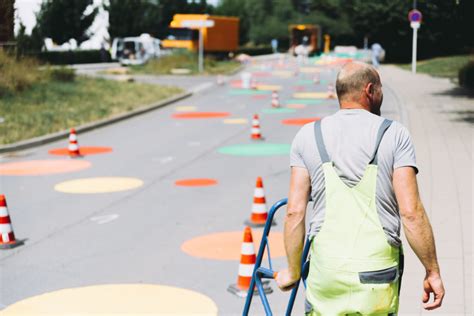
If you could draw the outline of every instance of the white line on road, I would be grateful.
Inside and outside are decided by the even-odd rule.
[[[90,220],[97,223],[98,224],[105,224],[115,220],[120,216],[117,214],[110,214],[108,215],[104,215],[92,217],[91,216]]]

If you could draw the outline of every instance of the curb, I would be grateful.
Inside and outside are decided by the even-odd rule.
[[[190,92],[185,92],[178,95],[153,104],[141,107],[129,112],[121,114],[108,118],[82,125],[76,128],[76,132],[79,134],[112,124],[138,115],[146,113],[173,103],[189,97],[194,93]],[[0,153],[7,153],[30,148],[38,146],[62,139],[66,139],[69,134],[69,130],[65,130],[58,132],[49,134],[7,145],[0,146]]]

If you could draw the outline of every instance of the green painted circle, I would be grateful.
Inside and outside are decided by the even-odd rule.
[[[261,156],[284,155],[288,155],[290,152],[291,144],[244,144],[240,145],[227,146],[219,148],[218,152],[223,154],[239,156]]]
[[[293,113],[297,111],[295,109],[285,108],[269,108],[267,109],[263,109],[262,112],[268,114],[272,114],[289,113]]]
[[[271,91],[260,90],[244,89],[232,89],[228,91],[230,95],[266,95],[271,93]]]

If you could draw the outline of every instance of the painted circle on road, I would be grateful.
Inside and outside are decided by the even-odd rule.
[[[16,162],[4,163],[0,164],[0,175],[23,176],[31,176],[52,174],[65,173],[77,171],[85,169],[90,167],[91,163],[87,161],[83,160],[33,160],[31,161]]]
[[[252,99],[259,100],[266,99],[268,95],[256,95],[252,96]]]
[[[201,258],[217,260],[240,260],[241,250],[243,235],[242,231],[237,231],[233,232],[223,232],[200,236],[189,240],[183,243],[181,247],[182,251],[191,256]],[[269,240],[271,256],[273,258],[286,256],[283,242],[283,234],[280,232],[271,232],[269,235]],[[255,251],[257,251],[262,237],[262,230],[252,230]]]
[[[80,154],[84,156],[98,154],[113,152],[111,151],[114,150],[110,147],[90,147],[80,146],[79,151],[80,149]],[[53,149],[48,151],[48,153],[54,155],[58,155],[69,156],[69,153],[68,148],[59,148],[57,149]]]
[[[263,156],[282,155],[286,155],[290,153],[291,144],[243,144],[241,145],[235,145],[222,147],[218,149],[219,153],[238,156]]]
[[[226,117],[230,116],[230,113],[226,112],[187,112],[183,113],[178,113],[173,115],[172,117],[176,119],[200,119],[215,118],[219,118]]]
[[[2,311],[2,315],[6,316],[13,315],[108,315],[173,315],[177,314],[184,315],[195,314],[213,316],[218,314],[218,307],[209,297],[194,291],[175,287],[147,284],[107,284],[59,290],[28,298],[11,305]]]
[[[72,180],[60,183],[55,185],[54,189],[60,192],[78,194],[85,194],[104,193],[124,191],[134,189],[143,186],[143,181],[135,178],[121,177],[98,177],[96,178],[88,178]]]
[[[316,117],[312,117],[314,118],[303,118],[287,119],[282,121],[282,124],[287,125],[295,125],[299,126],[303,125],[316,121],[320,120],[322,118]]]
[[[289,104],[285,107],[292,109],[302,109],[306,107],[306,105],[304,104]]]
[[[193,187],[212,186],[218,184],[217,180],[213,179],[205,178],[195,178],[193,179],[183,179],[175,181],[175,185],[178,186]]]
[[[267,109],[263,109],[262,112],[268,114],[276,114],[289,113],[293,113],[297,111],[295,109],[285,108],[269,108]]]
[[[242,118],[230,118],[232,119],[227,119],[223,120],[224,124],[246,124],[248,123],[248,119]]]
[[[174,109],[178,112],[192,112],[197,110],[196,106],[178,106]]]

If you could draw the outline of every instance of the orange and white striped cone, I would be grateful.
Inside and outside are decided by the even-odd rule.
[[[260,127],[259,118],[257,114],[255,114],[252,121],[251,135],[251,139],[254,140],[263,140],[261,133]]]
[[[265,194],[263,186],[263,181],[261,177],[257,177],[256,184],[254,191],[253,201],[251,214],[250,219],[245,220],[244,224],[253,227],[260,227],[264,226],[267,220],[268,215],[267,211]],[[273,221],[271,225],[276,225]]]
[[[20,245],[22,243],[15,239],[15,237],[12,226],[7,206],[6,199],[4,195],[0,195],[0,249],[8,249],[13,248]]]
[[[315,75],[313,77],[313,83],[316,84],[320,84],[320,77],[319,73],[315,73]]]
[[[77,135],[75,129],[73,128],[71,128],[69,136],[69,142],[68,149],[69,155],[71,158],[80,157],[80,151],[77,139]]]
[[[245,227],[244,231],[243,242],[241,248],[241,255],[238,273],[237,284],[232,284],[228,287],[228,291],[235,295],[239,297],[245,298],[247,296],[254,270],[256,261],[256,256],[254,248],[252,233],[250,227]],[[264,288],[264,292],[268,294],[273,292],[269,285],[269,281],[263,282]],[[258,295],[258,291],[255,290],[253,295]]]
[[[328,98],[335,99],[336,97],[335,88],[334,90],[334,85],[332,84],[328,84]]]
[[[256,90],[257,90],[258,87],[257,82],[256,80],[252,78],[251,81],[251,85],[250,83],[251,89]]]
[[[273,108],[279,108],[280,106],[278,93],[277,91],[273,91],[272,94],[272,99],[271,104]]]

